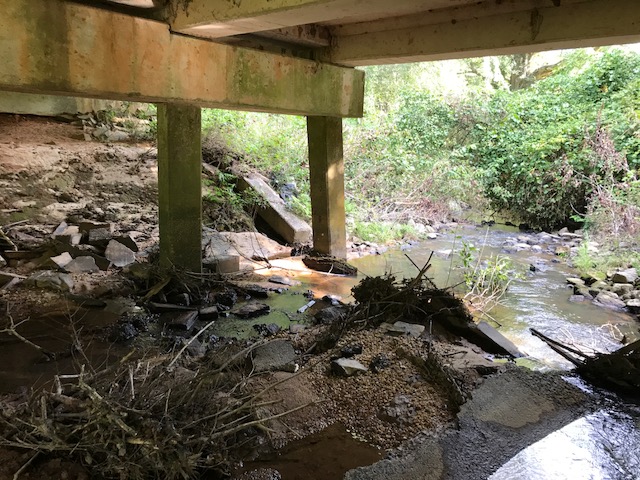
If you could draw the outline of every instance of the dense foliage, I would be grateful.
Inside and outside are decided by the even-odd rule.
[[[640,56],[616,50],[611,50],[595,55],[579,52],[570,56],[549,76],[524,89],[514,92],[502,91],[495,94],[485,106],[485,121],[479,121],[475,128],[474,141],[467,146],[470,160],[482,170],[484,191],[496,209],[509,211],[534,227],[549,228],[564,225],[574,214],[585,214],[595,185],[608,178],[621,180],[626,172],[637,167],[640,160],[639,138],[640,84]]]
[[[344,120],[345,144],[346,207],[352,233],[370,241],[414,234],[413,222],[432,223],[484,211],[489,201],[493,210],[537,228],[553,228],[575,221],[586,221],[591,228],[625,230],[636,220],[640,189],[635,172],[640,162],[640,55],[613,48],[594,51],[575,51],[558,63],[532,72],[530,55],[423,64],[371,67],[366,68],[365,118]],[[293,209],[309,218],[310,212],[305,118],[299,117],[206,110],[203,125],[244,156],[245,161],[270,177],[275,187],[296,182],[298,193],[289,200]]]

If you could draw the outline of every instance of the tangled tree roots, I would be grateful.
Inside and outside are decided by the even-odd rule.
[[[175,357],[165,356],[130,361],[126,358],[110,368],[94,374],[59,375],[52,391],[43,391],[22,402],[5,400],[0,402],[0,445],[32,450],[36,453],[53,453],[64,454],[90,467],[92,477],[136,480],[153,478],[172,479],[189,479],[204,470],[225,471],[228,466],[230,449],[256,438],[256,429],[266,429],[265,422],[288,412],[261,419],[258,412],[274,402],[260,400],[270,387],[258,392],[252,391],[249,380],[252,375],[243,373],[244,359],[259,343],[246,349],[185,367]]]

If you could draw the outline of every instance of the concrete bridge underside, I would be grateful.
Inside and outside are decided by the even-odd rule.
[[[158,129],[161,256],[165,263],[195,271],[201,271],[200,108],[207,107],[307,115],[314,245],[321,252],[344,257],[346,248],[341,118],[363,116],[364,73],[353,66],[516,53],[553,49],[640,42],[640,7],[637,0],[400,0],[243,0],[0,0],[3,14],[0,18],[0,91],[44,95],[153,102],[158,104]]]

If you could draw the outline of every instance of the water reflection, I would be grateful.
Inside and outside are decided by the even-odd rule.
[[[491,476],[489,480],[511,480],[516,479],[539,480],[562,480],[569,479],[592,480],[635,480],[640,478],[640,411],[635,407],[628,406],[627,411],[613,410],[601,410],[573,422],[520,452]]]

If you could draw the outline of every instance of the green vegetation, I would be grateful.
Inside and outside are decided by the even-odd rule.
[[[344,120],[346,205],[351,234],[363,239],[384,242],[419,235],[414,222],[425,224],[490,216],[491,211],[539,229],[582,226],[599,243],[614,241],[628,249],[638,244],[640,191],[637,169],[640,165],[640,55],[614,48],[591,51],[574,51],[546,66],[529,55],[422,64],[366,67],[365,118]],[[289,200],[290,207],[306,218],[310,217],[306,123],[303,117],[206,110],[202,113],[205,131],[241,154],[244,163],[266,175],[277,189],[286,184],[295,183],[298,193]],[[594,265],[593,254],[587,250],[576,261]]]

